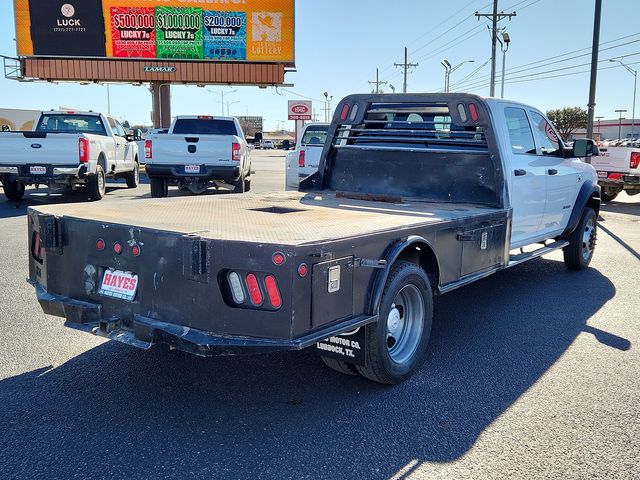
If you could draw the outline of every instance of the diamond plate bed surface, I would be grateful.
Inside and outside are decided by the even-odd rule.
[[[333,194],[321,193],[279,192],[270,194],[235,194],[153,199],[103,201],[98,204],[74,204],[33,207],[36,211],[60,216],[184,233],[198,233],[202,238],[294,245],[327,241],[418,225],[452,220],[495,211],[490,208],[473,205],[426,203],[408,201],[398,204],[338,198]]]

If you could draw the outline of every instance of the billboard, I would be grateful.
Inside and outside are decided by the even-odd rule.
[[[255,62],[272,62],[294,64],[294,0],[15,0],[17,55],[25,56],[89,57],[135,59],[168,59]]]
[[[292,100],[288,100],[288,120],[304,120],[302,121],[312,120],[312,101]]]

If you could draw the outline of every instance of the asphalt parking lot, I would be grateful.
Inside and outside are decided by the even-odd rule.
[[[27,282],[26,207],[40,204],[83,200],[81,192],[68,196],[48,195],[42,190],[30,190],[21,205],[9,203],[0,191],[0,478],[228,478],[232,479],[401,478],[447,479],[474,478],[640,478],[640,213],[640,198],[621,194],[617,200],[602,207],[597,249],[590,270],[567,272],[558,253],[500,273],[436,299],[434,325],[426,364],[408,382],[391,388],[326,370],[318,358],[306,352],[205,359],[162,349],[143,351],[64,328],[62,318],[44,316]],[[252,190],[257,192],[283,189],[284,152],[254,152]],[[149,195],[148,183],[134,190],[113,184],[103,202],[86,204],[93,209],[117,197],[131,198],[132,204]],[[170,196],[190,194],[172,189]]]

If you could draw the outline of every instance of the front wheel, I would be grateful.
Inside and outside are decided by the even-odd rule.
[[[613,187],[603,187],[601,190],[601,197],[603,201],[609,202],[613,201],[618,195],[620,192],[620,190],[612,188]]]
[[[87,186],[90,199],[96,201],[102,199],[106,193],[106,176],[104,171],[101,165],[97,165],[95,173],[90,175],[87,182]]]
[[[2,185],[6,196],[8,200],[13,201],[19,201],[23,198],[25,191],[25,184],[17,180],[2,180]]]
[[[564,262],[567,267],[571,270],[579,270],[586,269],[589,265],[592,259],[596,243],[597,229],[597,216],[593,208],[585,207],[579,223],[577,227],[571,234],[568,239],[569,245],[563,248]]]
[[[394,265],[386,282],[380,305],[378,322],[366,326],[367,358],[367,366],[356,366],[360,374],[373,381],[385,384],[395,384],[409,378],[425,356],[431,330],[433,311],[433,294],[427,274],[420,266],[407,262],[399,262]]]

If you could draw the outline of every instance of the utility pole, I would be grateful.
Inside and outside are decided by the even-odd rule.
[[[375,89],[373,93],[378,94],[383,93],[380,88],[380,85],[385,85],[389,82],[385,81],[380,81],[379,78],[379,70],[380,69],[376,68],[376,80],[374,81],[368,81],[369,84],[375,84]]]
[[[399,67],[403,69],[404,78],[403,89],[403,93],[407,93],[407,76],[409,68],[419,67],[419,63],[408,63],[408,50],[406,46],[404,49],[404,63],[398,64],[400,63],[394,63],[394,66]]]
[[[478,19],[481,17],[492,18],[492,44],[491,67],[491,77],[490,96],[495,97],[495,87],[496,65],[496,49],[498,29],[497,26],[498,21],[504,18],[509,18],[509,20],[516,15],[516,12],[508,13],[502,12],[498,13],[498,0],[494,0],[493,5],[493,13],[489,14],[483,14],[476,12],[475,15]]]
[[[602,0],[595,0],[594,25],[593,33],[591,66],[590,83],[588,107],[587,138],[592,138],[593,134],[593,126],[595,111],[595,104],[596,86],[598,62],[600,28]],[[591,164],[590,157],[586,157],[585,161]]]
[[[214,90],[208,90],[209,92],[214,93],[220,96],[221,97],[221,101],[220,102],[222,106],[221,111],[221,115],[225,117],[225,103],[224,99],[225,95],[225,91],[223,90],[219,92]],[[236,89],[229,91],[228,94],[234,93],[238,91],[239,90]]]

